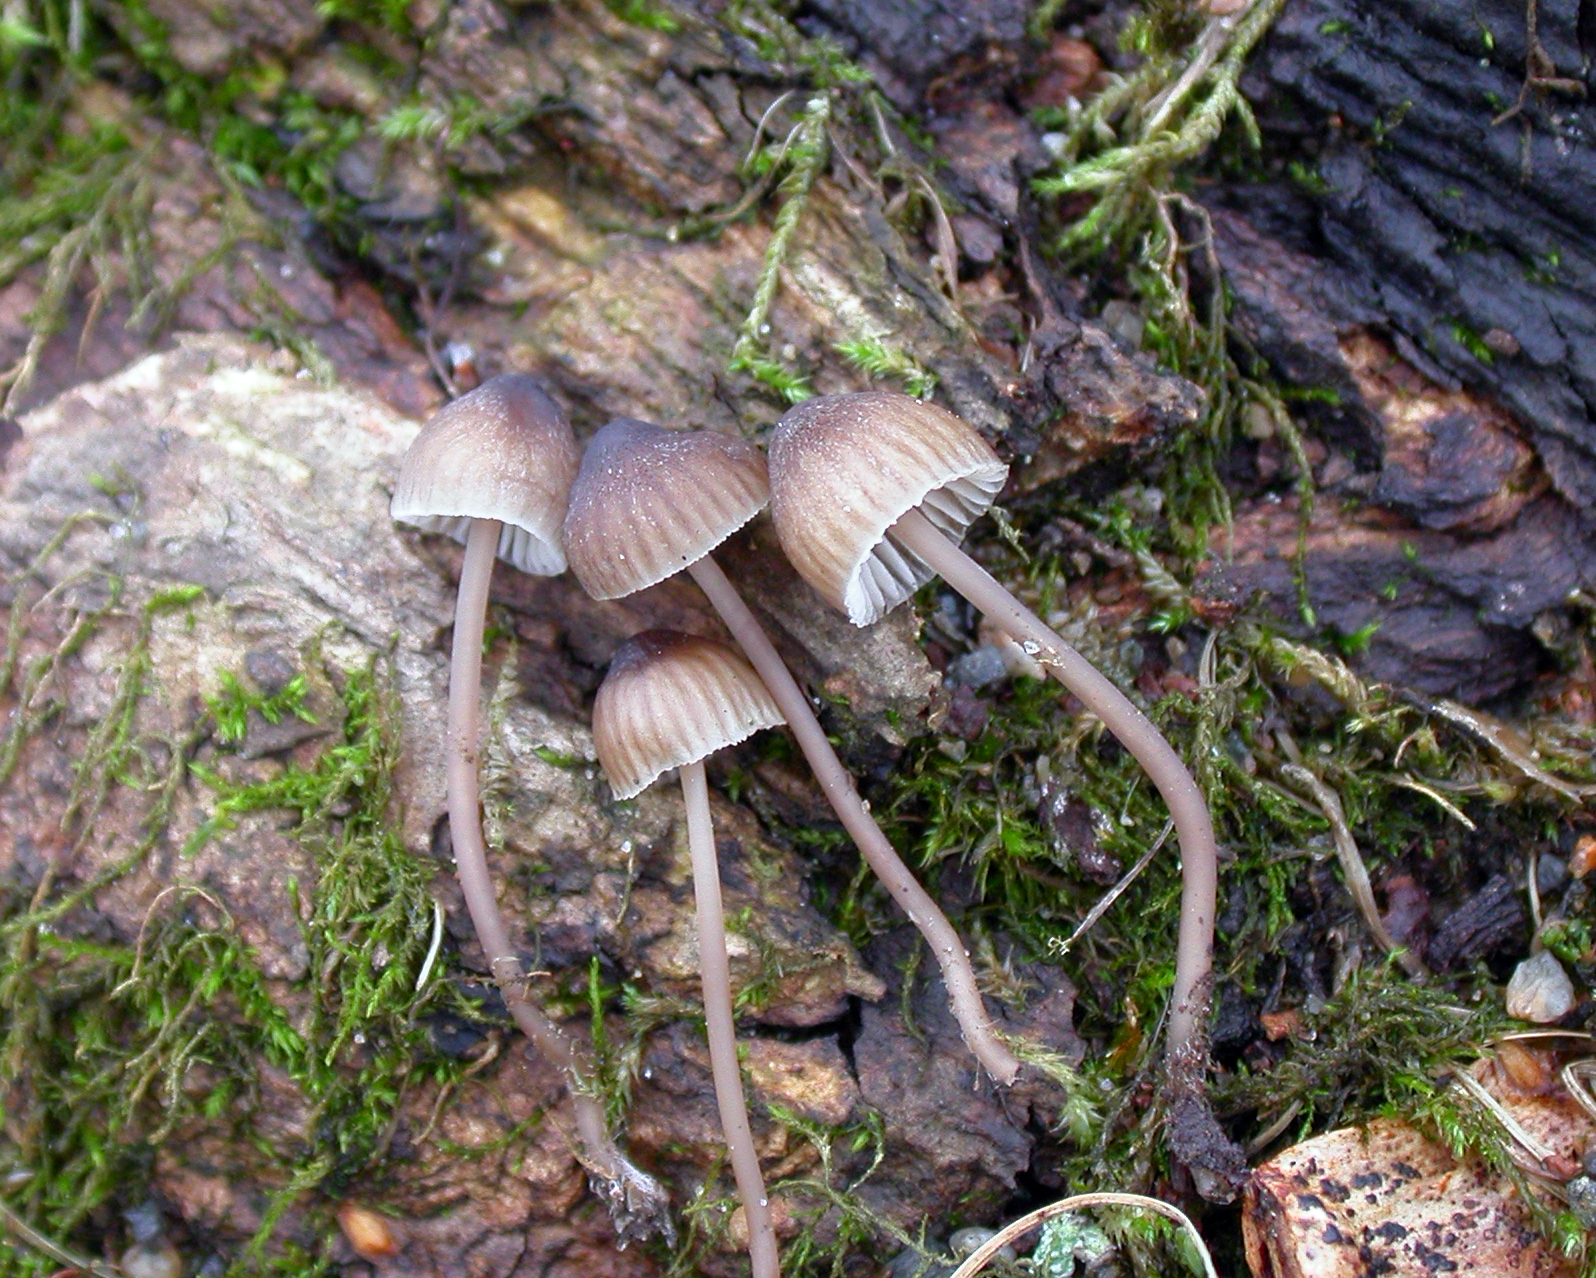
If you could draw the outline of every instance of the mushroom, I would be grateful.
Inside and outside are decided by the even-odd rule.
[[[753,1278],[779,1278],[779,1260],[771,1212],[749,1122],[739,1071],[730,974],[715,843],[704,765],[709,755],[783,721],[780,711],[749,662],[726,644],[670,630],[649,630],[630,639],[616,651],[595,699],[592,722],[596,752],[617,798],[634,797],[670,768],[678,768],[685,804],[697,913],[699,956],[707,1036],[717,1103],[739,1194],[747,1219]]]
[[[1202,792],[1167,740],[1119,689],[957,547],[967,528],[994,502],[1008,469],[977,431],[943,408],[892,392],[863,392],[812,398],[788,411],[774,427],[769,443],[773,519],[784,549],[800,575],[858,626],[870,625],[938,573],[1094,712],[1140,763],[1168,804],[1182,851],[1183,886],[1168,1045],[1172,1073],[1200,1076],[1205,1062],[1217,877],[1217,852],[1212,821]]]
[[[466,542],[455,615],[447,723],[446,789],[456,872],[475,931],[513,1019],[541,1053],[565,1075],[572,1097],[583,1158],[596,1190],[606,1200],[622,1236],[668,1228],[664,1189],[622,1155],[608,1132],[603,1109],[572,1039],[529,997],[521,964],[500,912],[486,856],[479,806],[480,678],[485,615],[495,552],[525,572],[553,576],[566,568],[559,532],[579,458],[571,430],[560,410],[532,377],[512,374],[494,378],[444,407],[424,426],[404,456],[390,509],[395,519]]]
[[[573,487],[564,532],[571,569],[588,592],[598,599],[618,598],[646,588],[686,569],[709,599],[773,696],[825,795],[869,865],[925,937],[942,972],[952,1010],[967,1045],[992,1076],[1007,1085],[1018,1075],[1019,1062],[995,1033],[985,1009],[967,951],[936,903],[913,877],[862,802],[851,777],[833,751],[806,698],[754,616],[710,555],[714,548],[758,514],[770,498],[764,454],[748,441],[712,432],[675,431],[629,418],[608,423],[589,442]]]

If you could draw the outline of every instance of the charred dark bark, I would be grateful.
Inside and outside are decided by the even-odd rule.
[[[1498,0],[1443,8],[1405,0],[1378,5],[1356,0],[1303,0],[1288,7],[1257,63],[1250,86],[1278,137],[1300,143],[1318,174],[1309,220],[1299,228],[1314,234],[1364,306],[1373,307],[1411,346],[1405,354],[1437,380],[1484,390],[1510,407],[1527,431],[1560,493],[1579,506],[1596,502],[1596,187],[1596,108],[1586,99],[1594,46],[1587,5]]]
[[[1226,569],[1232,589],[1264,592],[1278,618],[1309,634],[1298,604],[1305,598],[1322,624],[1369,641],[1360,663],[1372,676],[1473,700],[1521,688],[1548,660],[1530,630],[1551,628],[1567,596],[1596,582],[1596,342],[1596,259],[1587,246],[1596,217],[1596,113],[1586,101],[1590,38],[1573,7],[1499,2],[1443,14],[1423,5],[1309,0],[1288,7],[1245,82],[1279,155],[1298,155],[1307,184],[1232,187],[1212,192],[1217,248],[1233,301],[1233,332],[1285,384],[1307,392],[1299,410],[1324,446],[1312,457],[1324,500],[1309,529],[1300,568],[1286,551],[1292,513],[1243,503],[1238,520],[1236,561]],[[1262,443],[1255,458],[1265,485],[1291,469],[1275,443]]]

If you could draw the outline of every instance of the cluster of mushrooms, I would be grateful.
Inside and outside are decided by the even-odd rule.
[[[593,729],[598,758],[618,799],[631,797],[674,768],[682,784],[695,888],[702,985],[715,1091],[747,1230],[754,1278],[779,1275],[776,1238],[742,1091],[704,759],[764,728],[786,724],[863,857],[931,947],[965,1043],[997,1083],[1012,1085],[1022,1066],[987,1014],[969,957],[957,933],[884,836],[832,749],[806,697],[711,552],[769,504],[782,546],[802,578],[859,626],[871,625],[938,573],[1092,710],[1144,766],[1170,808],[1183,858],[1183,893],[1167,1052],[1171,1063],[1204,1061],[1217,861],[1212,824],[1200,790],[1165,738],[1117,688],[957,548],[965,532],[996,498],[1008,469],[976,431],[942,408],[886,391],[811,398],[789,411],[769,434],[769,457],[751,442],[710,431],[672,430],[630,419],[611,421],[580,452],[560,410],[533,378],[498,376],[447,406],[422,429],[405,458],[391,505],[394,518],[465,542],[453,639],[448,718],[448,809],[457,873],[477,935],[517,1025],[569,1082],[582,1159],[624,1237],[669,1230],[668,1204],[660,1185],[626,1159],[609,1133],[582,1049],[530,997],[489,876],[479,806],[481,654],[490,575],[497,556],[528,573],[554,575],[569,567],[595,599],[622,598],[685,570],[716,608],[742,652],[708,638],[654,629],[619,648],[594,702]]]

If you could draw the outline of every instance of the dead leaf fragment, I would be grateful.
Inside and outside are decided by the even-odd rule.
[[[1596,835],[1582,835],[1576,840],[1569,864],[1570,873],[1577,879],[1584,879],[1596,866]]]
[[[1341,1128],[1296,1145],[1255,1170],[1244,1191],[1243,1235],[1248,1267],[1257,1278],[1357,1278],[1374,1273],[1386,1278],[1433,1278],[1434,1274],[1471,1272],[1501,1278],[1572,1278],[1578,1267],[1558,1254],[1534,1228],[1527,1208],[1509,1182],[1476,1161],[1457,1161],[1446,1148],[1399,1119],[1380,1119],[1363,1128]],[[1567,1094],[1528,1096],[1515,1087],[1508,1072],[1483,1064],[1472,1071],[1525,1130],[1560,1158],[1582,1148],[1592,1133],[1591,1119]]]
[[[398,1254],[400,1247],[397,1236],[389,1220],[371,1209],[352,1202],[344,1202],[337,1210],[337,1220],[352,1249],[364,1260],[374,1261],[392,1258]]]

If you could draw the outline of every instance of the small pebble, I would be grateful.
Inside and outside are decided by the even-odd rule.
[[[1141,347],[1145,331],[1145,318],[1139,308],[1126,301],[1115,299],[1109,301],[1104,307],[1100,317],[1103,326],[1122,342],[1133,349]]]
[[[886,1267],[884,1278],[948,1278],[954,1272],[954,1268],[933,1260],[921,1251],[910,1249],[899,1253]],[[928,1238],[925,1243],[927,1250],[941,1251],[940,1243]]]
[[[1558,1022],[1574,1008],[1576,997],[1572,982],[1555,956],[1550,951],[1542,951],[1521,962],[1508,983],[1506,994],[1506,1009],[1509,1015],[1540,1024],[1548,1024]]]
[[[1579,837],[1576,841],[1568,863],[1568,869],[1575,878],[1585,878],[1596,865],[1596,836],[1586,834]]]
[[[980,689],[1007,678],[1008,670],[1002,654],[995,646],[984,645],[950,660],[945,678],[950,685],[960,685],[972,689]]]
[[[120,1261],[120,1269],[125,1278],[181,1278],[182,1268],[181,1258],[174,1247],[162,1240],[150,1243],[137,1243],[124,1252]]]
[[[1493,354],[1503,357],[1511,357],[1519,354],[1522,348],[1519,339],[1510,331],[1494,326],[1482,335],[1482,342]]]
[[[996,1235],[995,1230],[977,1226],[969,1226],[954,1232],[949,1239],[949,1250],[953,1255],[962,1259],[972,1254]],[[1010,1262],[1016,1259],[1016,1253],[1012,1247],[1005,1245],[995,1253],[994,1259]]]
[[[160,1209],[154,1200],[147,1199],[140,1204],[125,1211],[123,1215],[133,1242],[141,1244],[157,1245],[164,1240],[164,1222]]]
[[[1258,442],[1272,438],[1276,431],[1276,423],[1273,414],[1266,405],[1252,400],[1243,408],[1240,419],[1243,434],[1248,438]]]
[[[1586,1173],[1574,1177],[1566,1182],[1565,1189],[1570,1209],[1586,1230],[1596,1229],[1596,1182]]]
[[[1536,867],[1537,890],[1544,895],[1559,891],[1568,883],[1570,876],[1568,863],[1562,858],[1554,854],[1544,852],[1537,858]]]

